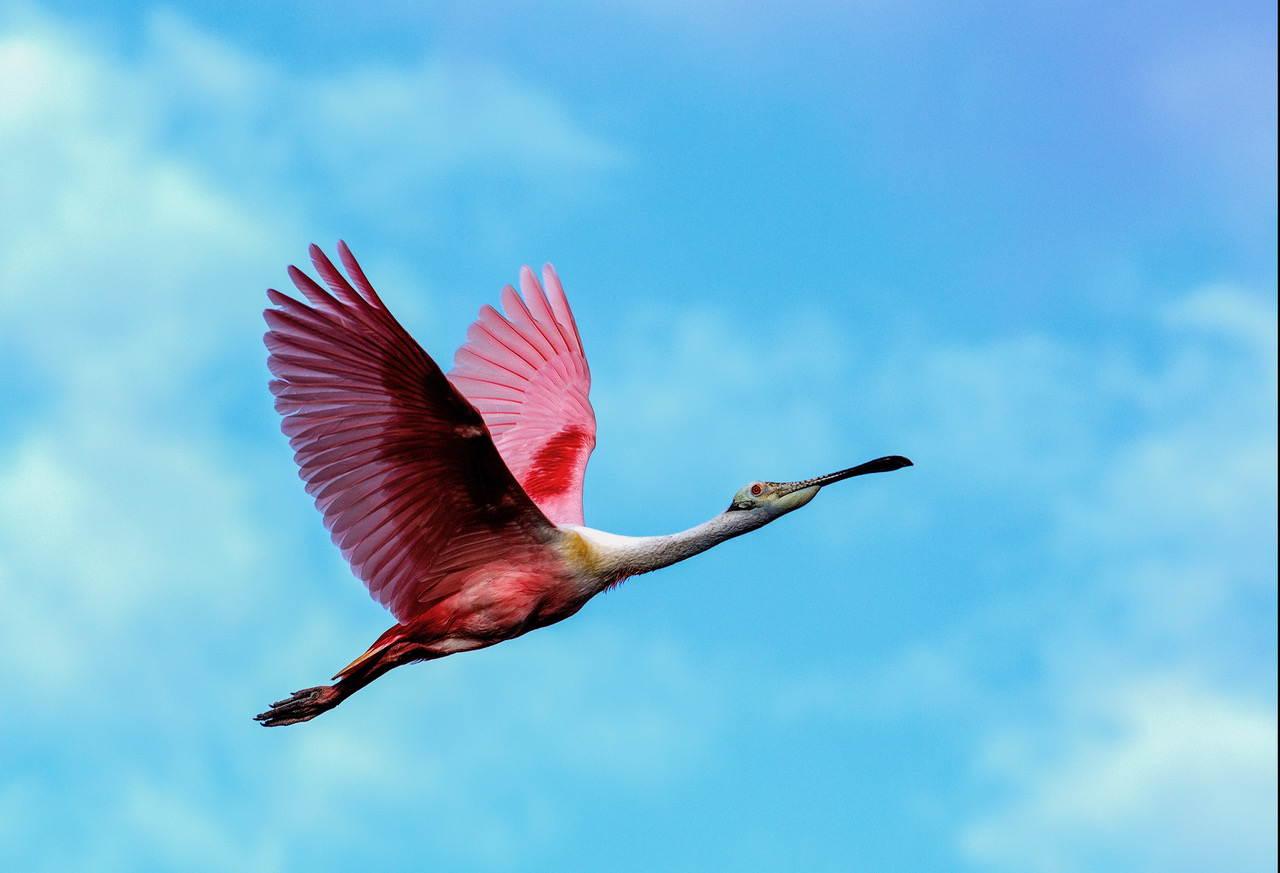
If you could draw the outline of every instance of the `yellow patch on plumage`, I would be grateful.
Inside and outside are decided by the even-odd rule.
[[[563,555],[570,566],[584,574],[597,574],[602,568],[601,555],[596,547],[584,537],[575,531],[566,531],[559,545]]]

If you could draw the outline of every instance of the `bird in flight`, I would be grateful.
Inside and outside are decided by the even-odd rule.
[[[761,526],[808,503],[823,486],[855,476],[911,466],[907,457],[889,456],[824,476],[796,482],[754,481],[739,490],[726,510],[688,531],[662,536],[621,536],[584,527],[582,496],[584,471],[595,442],[596,420],[589,400],[590,374],[572,312],[553,267],[544,266],[542,285],[526,265],[519,275],[523,298],[508,284],[500,296],[505,315],[485,305],[446,375],[392,316],[343,241],[337,245],[345,277],[316,245],[309,248],[312,264],[328,290],[292,265],[288,275],[306,303],[270,288],[265,341],[275,403],[304,481],[335,543],[371,593],[398,621],[335,677],[335,683],[300,690],[255,718],[267,727],[311,720],[396,666],[493,645],[570,617],[592,597],[629,577],[666,567]]]

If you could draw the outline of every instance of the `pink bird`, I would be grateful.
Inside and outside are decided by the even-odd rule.
[[[510,285],[501,291],[505,316],[486,304],[446,376],[389,312],[344,243],[337,243],[348,281],[316,245],[310,248],[311,261],[329,291],[292,265],[289,276],[308,304],[269,289],[266,342],[273,394],[303,479],[336,545],[375,599],[388,608],[398,621],[335,677],[335,684],[303,689],[255,718],[268,727],[313,719],[394,667],[493,645],[573,616],[593,596],[632,576],[666,567],[767,523],[806,504],[827,484],[863,474],[888,471],[912,465],[904,456],[889,456],[822,477],[794,482],[753,481],[737,492],[727,510],[693,529],[665,536],[623,537],[583,526],[582,481],[597,429],[589,395],[590,374],[572,312],[553,267],[546,265],[541,286],[528,266],[520,272],[523,300]]]

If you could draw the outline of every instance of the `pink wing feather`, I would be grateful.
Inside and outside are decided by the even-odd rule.
[[[344,243],[338,251],[358,293],[315,245],[310,248],[312,263],[333,294],[292,266],[289,275],[310,306],[271,289],[267,293],[275,308],[266,310],[271,388],[308,492],[313,495],[334,541],[375,599],[387,606],[401,623],[408,623],[442,601],[472,585],[487,583],[498,567],[553,572],[563,562],[549,545],[552,525],[521,488],[499,454],[479,412],[447,380],[439,368],[386,309]]]
[[[466,343],[455,353],[454,366],[446,377],[480,412],[504,461],[525,491],[553,524],[583,524],[582,491],[586,465],[595,443],[596,421],[589,399],[590,375],[576,324],[556,272],[549,263],[542,269],[546,291],[527,265],[519,274],[523,298],[508,284],[501,295],[505,316],[486,304],[468,331]]]

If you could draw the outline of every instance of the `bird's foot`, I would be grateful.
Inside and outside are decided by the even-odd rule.
[[[292,724],[309,720],[340,703],[345,696],[334,686],[318,686],[296,692],[289,698],[273,703],[268,711],[254,717],[264,726],[279,726]]]

